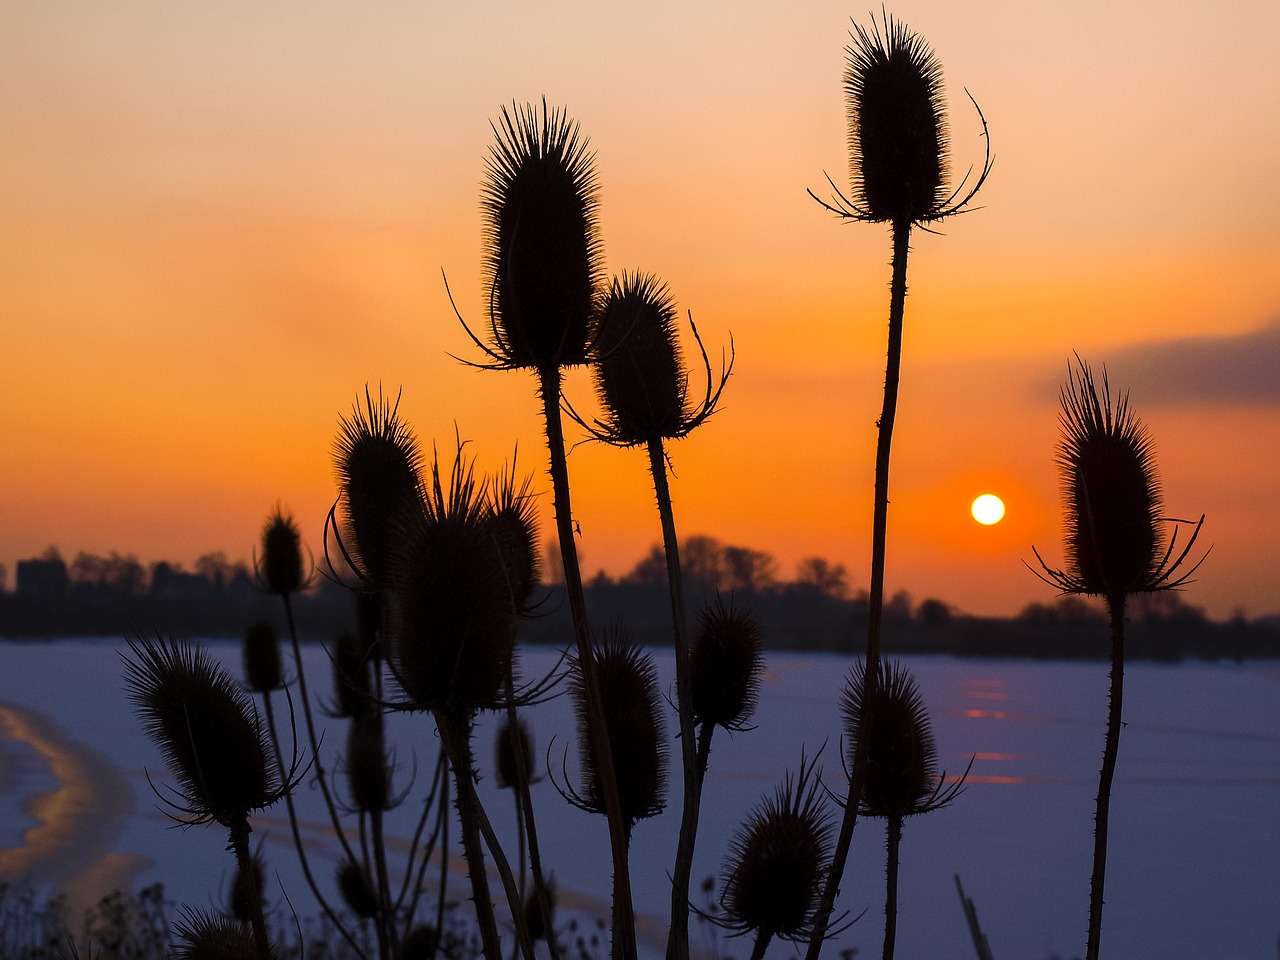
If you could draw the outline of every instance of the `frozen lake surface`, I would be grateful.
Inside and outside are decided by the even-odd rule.
[[[997,960],[1043,960],[1082,954],[1086,922],[1096,781],[1104,732],[1107,684],[1106,664],[907,658],[931,713],[943,767],[957,774],[975,757],[967,788],[952,807],[906,822],[902,850],[898,954],[905,958],[974,956],[954,887],[956,873],[973,899]],[[1126,672],[1125,720],[1113,798],[1103,948],[1111,957],[1162,960],[1271,960],[1276,954],[1280,923],[1280,664],[1131,664]],[[121,662],[112,643],[63,641],[50,644],[0,644],[0,742],[0,875],[49,818],[89,831],[26,873],[44,882],[103,882],[131,875],[135,886],[161,880],[175,899],[205,906],[223,901],[233,868],[219,828],[171,828],[145,778],[167,781],[158,750],[143,736],[121,689]],[[799,763],[802,747],[811,757],[821,746],[825,781],[843,793],[837,703],[850,660],[835,655],[770,655],[754,731],[715,737],[693,883],[719,873],[726,843],[747,810]],[[609,879],[606,824],[567,805],[546,780],[533,788],[544,857],[569,903],[606,917]],[[860,820],[839,909],[865,914],[824,957],[855,946],[860,957],[877,956],[882,935],[883,824]],[[675,799],[664,816],[636,825],[632,877],[639,911],[649,916],[654,954],[659,953],[680,804]],[[416,756],[419,784],[396,816],[393,831],[407,837],[437,752],[433,726],[423,715],[402,715],[390,727],[404,766],[396,785],[404,785]],[[255,822],[255,841],[264,840],[269,869],[303,912],[310,911],[280,805]],[[557,774],[566,746],[570,774],[576,766],[571,704],[565,697],[529,710],[541,768],[549,746]],[[481,717],[476,736],[481,795],[500,835],[514,839],[511,795],[495,788],[492,773],[494,719]],[[329,697],[329,664],[319,647],[305,650],[313,692]],[[338,847],[314,830],[320,876],[331,877]],[[520,662],[526,678],[552,668],[555,653],[533,649]],[[218,641],[208,646],[239,677],[239,645]],[[304,820],[321,821],[316,790],[301,788]],[[327,748],[336,753],[346,739],[342,722],[328,721]],[[60,777],[90,781],[88,791],[56,793]],[[664,691],[671,688],[669,655],[657,654]],[[746,941],[721,941],[720,950],[746,956]],[[770,956],[793,955],[788,944],[775,944]],[[694,944],[709,945],[702,930],[694,929]]]

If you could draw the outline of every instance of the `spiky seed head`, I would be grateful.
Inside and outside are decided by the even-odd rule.
[[[337,882],[340,894],[348,907],[358,918],[367,919],[377,916],[379,912],[379,899],[368,874],[364,867],[349,859],[344,859],[340,865],[337,874]]]
[[[207,914],[184,906],[180,911],[180,918],[174,922],[174,931],[177,941],[170,956],[177,960],[246,960],[259,956],[251,929],[248,925],[226,916]],[[274,958],[278,956],[275,946],[270,946],[270,956]]]
[[[721,903],[725,926],[742,932],[751,931],[792,940],[803,939],[809,931],[818,902],[823,875],[830,857],[831,821],[823,806],[819,784],[803,761],[798,776],[789,775],[773,796],[764,798],[753,810],[732,839],[722,881]]]
[[[522,765],[526,779],[532,782],[534,775],[534,758],[532,733],[525,719],[517,717],[514,728],[505,716],[499,725],[496,740],[495,782],[499,788],[513,788],[520,780],[519,772]]]
[[[385,744],[384,719],[380,709],[367,709],[352,719],[348,732],[345,766],[349,789],[354,807],[361,812],[385,811],[391,806],[391,773]]]
[[[245,871],[238,866],[232,884],[230,900],[230,913],[242,923],[248,923],[253,915],[255,900],[259,911],[265,909],[264,888],[264,865],[260,854],[255,853],[250,859],[250,875],[246,875]]]
[[[616,776],[623,820],[632,826],[638,820],[658,815],[665,806],[668,752],[655,667],[651,655],[642,652],[617,629],[593,650],[595,676],[604,712],[604,720]],[[580,662],[574,661],[571,672],[571,685],[577,718],[583,782],[582,806],[593,813],[606,813],[598,747],[588,720],[585,685]]]
[[[1069,575],[1078,593],[1110,597],[1153,589],[1158,580],[1163,548],[1157,523],[1162,503],[1154,462],[1153,445],[1146,427],[1130,412],[1127,394],[1113,399],[1104,371],[1101,392],[1088,365],[1078,360],[1078,370],[1071,371],[1062,392],[1060,421],[1063,435],[1058,456],[1067,524],[1066,551]]]
[[[527,615],[530,609],[533,592],[539,578],[538,530],[535,504],[531,490],[532,482],[528,476],[517,484],[514,463],[511,471],[502,474],[495,480],[491,519],[492,531],[499,550],[504,574],[509,586],[511,601],[518,615]]]
[[[198,822],[216,822],[228,827],[242,824],[250,812],[273,804],[282,794],[264,731],[251,701],[238,683],[199,647],[157,637],[131,640],[125,662],[125,687],[149,738],[159,746],[180,790],[181,808]]]
[[[270,621],[260,620],[249,625],[244,634],[242,647],[243,663],[246,686],[254,692],[264,693],[283,687],[283,672],[278,639],[275,628]]]
[[[539,901],[537,888],[530,890],[523,905],[526,928],[532,941],[549,940],[549,931],[548,924],[544,922],[544,918]],[[544,888],[548,904],[552,927],[554,927],[557,892],[556,884],[553,877],[548,877]]]
[[[696,722],[719,725],[728,730],[741,730],[754,711],[757,702],[762,664],[759,621],[753,611],[736,608],[717,597],[715,605],[706,607],[702,612],[692,641],[690,655],[691,702]]]
[[[438,463],[432,465],[432,482],[421,511],[406,524],[392,572],[385,631],[388,641],[388,656],[394,674],[416,708],[456,714],[494,705],[513,654],[516,620],[501,554],[492,532],[490,506],[474,478],[473,467],[458,456],[447,485],[441,481]]]
[[[881,661],[877,683],[866,684],[865,663],[855,665],[842,696],[842,713],[845,724],[849,766],[853,769],[853,756],[860,738],[867,738],[867,771],[859,806],[864,815],[889,818],[912,816],[933,808],[930,801],[937,796],[939,784],[936,747],[927,711],[912,675],[900,664]]]
[[[602,308],[593,350],[596,389],[603,409],[605,430],[622,445],[642,445],[654,440],[682,436],[688,415],[687,405],[688,375],[677,347],[675,302],[665,283],[651,275],[625,272],[613,280]]]
[[[371,665],[368,654],[368,648],[362,640],[352,633],[346,632],[340,635],[333,647],[331,655],[335,701],[331,712],[336,717],[358,717],[369,711],[373,702],[371,673]]]
[[[382,396],[375,402],[366,388],[363,408],[357,399],[350,416],[340,418],[340,429],[333,448],[342,520],[346,533],[346,549],[361,575],[377,590],[388,584],[394,539],[402,524],[404,515],[413,513],[420,499],[420,472],[422,456],[412,428],[398,416],[399,397],[393,402]]]
[[[484,226],[485,271],[495,354],[505,366],[541,369],[585,363],[587,358],[590,324],[601,279],[601,247],[597,227],[597,185],[587,141],[562,109],[548,109],[544,100],[540,110],[532,105],[503,107],[498,122],[492,125],[496,140],[487,157],[481,203]]]
[[[926,222],[935,218],[947,202],[947,138],[944,115],[941,65],[927,43],[903,23],[885,15],[882,24],[873,23],[870,29],[854,23],[844,77],[848,118],[854,205],[862,210],[866,219],[881,222]]]
[[[437,955],[439,943],[439,934],[433,925],[424,923],[416,926],[405,936],[401,944],[401,954],[402,960],[433,960]]]
[[[304,568],[300,533],[292,516],[277,507],[264,525],[262,533],[261,559],[258,572],[263,588],[269,593],[276,595],[286,595],[296,592],[305,586],[308,575]]]

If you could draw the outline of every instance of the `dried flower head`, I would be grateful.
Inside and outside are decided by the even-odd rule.
[[[366,386],[363,410],[358,400],[349,417],[340,417],[340,430],[333,450],[340,496],[334,510],[340,509],[344,534],[337,543],[351,567],[375,590],[387,586],[395,536],[402,527],[404,516],[415,511],[419,502],[421,453],[411,427],[398,416],[399,394],[394,403],[380,395],[375,403]],[[330,523],[334,523],[334,511],[330,513]]]
[[[530,368],[538,370],[580,364],[587,361],[591,320],[601,279],[601,247],[597,227],[597,186],[586,139],[580,137],[578,126],[561,109],[548,109],[544,99],[540,110],[532,105],[503,107],[499,121],[492,126],[497,142],[490,148],[481,199],[492,345],[486,346],[472,336],[499,369]]]
[[[554,925],[557,896],[557,888],[553,877],[548,877],[544,887],[550,915],[552,929],[549,930],[540,905],[537,888],[532,889],[527,896],[523,906],[525,923],[530,939],[535,942],[539,940],[549,940],[549,934],[554,933]]]
[[[363,919],[369,919],[378,915],[380,907],[378,897],[368,873],[363,866],[347,858],[340,864],[337,874],[337,882],[340,893],[344,901],[353,914]]]
[[[177,941],[171,955],[175,960],[243,960],[260,956],[250,926],[227,916],[206,913],[182,906],[179,919],[175,921],[174,930]],[[279,955],[273,946],[270,950],[270,955],[273,959]]]
[[[393,568],[387,601],[385,632],[391,669],[415,708],[451,713],[471,711],[496,704],[513,652],[516,619],[501,553],[492,531],[491,508],[475,479],[472,464],[463,461],[460,453],[456,455],[447,488],[441,481],[438,461],[432,464],[432,484],[417,515],[407,521]]]
[[[250,859],[250,870],[248,876],[242,868],[238,866],[232,882],[230,898],[230,912],[240,923],[249,923],[256,904],[258,911],[264,910],[264,863],[260,851],[254,853]]]
[[[335,700],[330,712],[332,716],[352,718],[360,716],[369,711],[373,701],[369,649],[362,640],[353,634],[347,632],[340,635],[331,651]]]
[[[500,474],[493,485],[492,512],[490,522],[501,559],[503,572],[508,583],[511,601],[518,615],[527,615],[531,608],[531,599],[539,578],[538,534],[536,510],[532,492],[532,479],[527,476],[517,483],[514,459],[511,470]]]
[[[960,791],[964,777],[944,789],[945,779],[938,771],[936,747],[928,714],[910,671],[899,664],[881,661],[878,678],[874,684],[866,683],[865,664],[860,662],[852,671],[842,697],[842,712],[845,724],[850,769],[860,739],[866,739],[867,770],[858,809],[862,815],[898,819],[924,813],[949,804]]]
[[[604,415],[594,426],[583,424],[598,439],[620,446],[644,445],[656,441],[684,437],[713,413],[732,368],[732,354],[717,382],[712,375],[709,361],[695,326],[691,324],[707,376],[706,394],[698,404],[691,404],[688,394],[688,373],[677,346],[675,303],[665,283],[651,275],[625,272],[612,282],[600,314],[592,350],[597,391]]]
[[[738,609],[717,597],[715,605],[702,610],[691,647],[691,703],[696,722],[719,725],[728,730],[742,730],[756,707],[762,666],[759,621],[753,611]]]
[[[391,770],[385,743],[384,718],[380,709],[367,710],[353,718],[349,726],[345,762],[345,772],[354,809],[362,812],[385,811],[394,805],[390,794]]]
[[[439,932],[430,924],[423,923],[416,926],[406,934],[401,944],[400,954],[403,960],[433,960],[437,957],[440,943]]]
[[[520,771],[522,766],[526,780],[533,781],[535,765],[532,734],[528,724],[523,718],[517,718],[514,728],[505,716],[498,726],[495,750],[495,783],[500,788],[513,788],[520,780]]]
[[[658,815],[665,806],[668,753],[655,668],[651,656],[642,652],[617,629],[593,650],[594,670],[617,781],[622,818],[628,829],[640,820]],[[569,801],[589,812],[605,814],[604,790],[596,740],[588,721],[585,686],[581,663],[575,660],[571,667],[570,682],[577,717],[583,790],[567,794]]]
[[[270,748],[255,708],[239,684],[198,647],[157,637],[129,640],[130,656],[125,656],[125,687],[149,737],[161,748],[167,765],[178,784],[178,800],[169,804],[198,822],[216,822],[228,827],[242,824],[251,812],[275,803],[289,785],[281,785],[274,763],[269,763]]]
[[[884,13],[880,23],[872,22],[871,28],[853,24],[844,80],[849,128],[848,136],[852,186],[851,197],[844,196],[836,187],[832,202],[818,201],[841,217],[866,221],[926,225],[963,211],[983,184],[991,168],[990,142],[980,175],[962,196],[968,176],[953,191],[948,184],[948,147],[941,64],[927,42],[901,22]],[[985,138],[987,126],[979,111]]]
[[[263,526],[261,553],[257,570],[259,581],[268,593],[282,596],[296,592],[306,585],[308,575],[304,568],[300,533],[293,518],[278,506]]]
[[[1065,571],[1051,568],[1038,556],[1045,580],[1065,592],[1113,598],[1174,588],[1186,582],[1199,563],[1181,575],[1177,574],[1195,542],[1203,522],[1201,517],[1183,550],[1174,558],[1177,533],[1166,544],[1160,530],[1161,495],[1154,463],[1153,443],[1145,426],[1130,411],[1127,393],[1113,399],[1104,369],[1100,392],[1089,366],[1077,357],[1077,369],[1069,369],[1067,385],[1062,389],[1060,422],[1063,435],[1058,455],[1067,525]]]
[[[759,802],[732,840],[723,876],[721,903],[724,913],[718,923],[741,934],[752,930],[767,938],[774,936],[799,941],[809,934],[831,848],[831,825],[817,778],[802,756],[799,774],[793,777],[790,773],[772,797]]]
[[[252,691],[262,693],[283,688],[283,672],[278,639],[275,628],[268,620],[258,620],[245,629],[242,647],[243,662],[246,686]]]

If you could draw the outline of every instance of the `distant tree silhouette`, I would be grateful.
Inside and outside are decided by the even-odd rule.
[[[796,584],[811,587],[821,595],[844,600],[849,594],[848,573],[843,564],[833,563],[822,557],[815,556],[802,559],[797,566]]]

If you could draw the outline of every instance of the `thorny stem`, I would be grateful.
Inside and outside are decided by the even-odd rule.
[[[1086,960],[1098,960],[1099,954],[1107,847],[1110,796],[1118,752],[1123,700],[1125,594],[1120,593],[1107,597],[1111,632],[1111,657],[1110,690],[1106,739],[1096,803],[1095,833]]]
[[[548,442],[556,521],[566,588],[574,626],[576,647],[583,683],[587,721],[596,749],[610,838],[611,854],[615,864],[626,864],[628,847],[612,753],[596,678],[593,653],[574,535],[568,476],[560,411],[561,373],[559,366],[549,365],[539,369],[539,383]],[[636,960],[634,913],[629,878],[624,869],[620,882],[615,878],[615,897],[622,901],[614,904],[613,960]]]
[[[701,779],[698,774],[691,697],[690,646],[678,544],[668,480],[663,442],[660,438],[650,440],[648,447],[649,462],[662,527],[673,619],[678,714],[683,772],[683,797],[682,816],[672,882],[671,919],[667,952],[667,960],[688,960],[689,888],[700,807]]]
[[[899,870],[899,853],[902,831],[902,818],[895,816],[888,817],[886,843],[887,850],[886,865],[885,930],[882,960],[893,960],[896,935],[898,874]]]
[[[891,297],[885,382],[882,413],[878,423],[872,553],[868,616],[868,629],[863,681],[866,686],[863,702],[869,702],[879,681],[881,628],[883,606],[890,456],[899,387],[908,254],[911,222],[902,218],[893,223]],[[832,863],[827,875],[814,921],[814,931],[806,952],[806,960],[815,960],[819,957],[845,868],[857,817],[857,807],[867,767],[866,744],[870,740],[870,714],[864,718],[863,734],[855,745],[853,769]]]
[[[272,953],[266,930],[261,895],[253,867],[249,844],[250,827],[247,818],[243,818],[230,828],[230,839],[241,875],[247,887],[247,897],[251,924],[258,960],[270,960]]]

